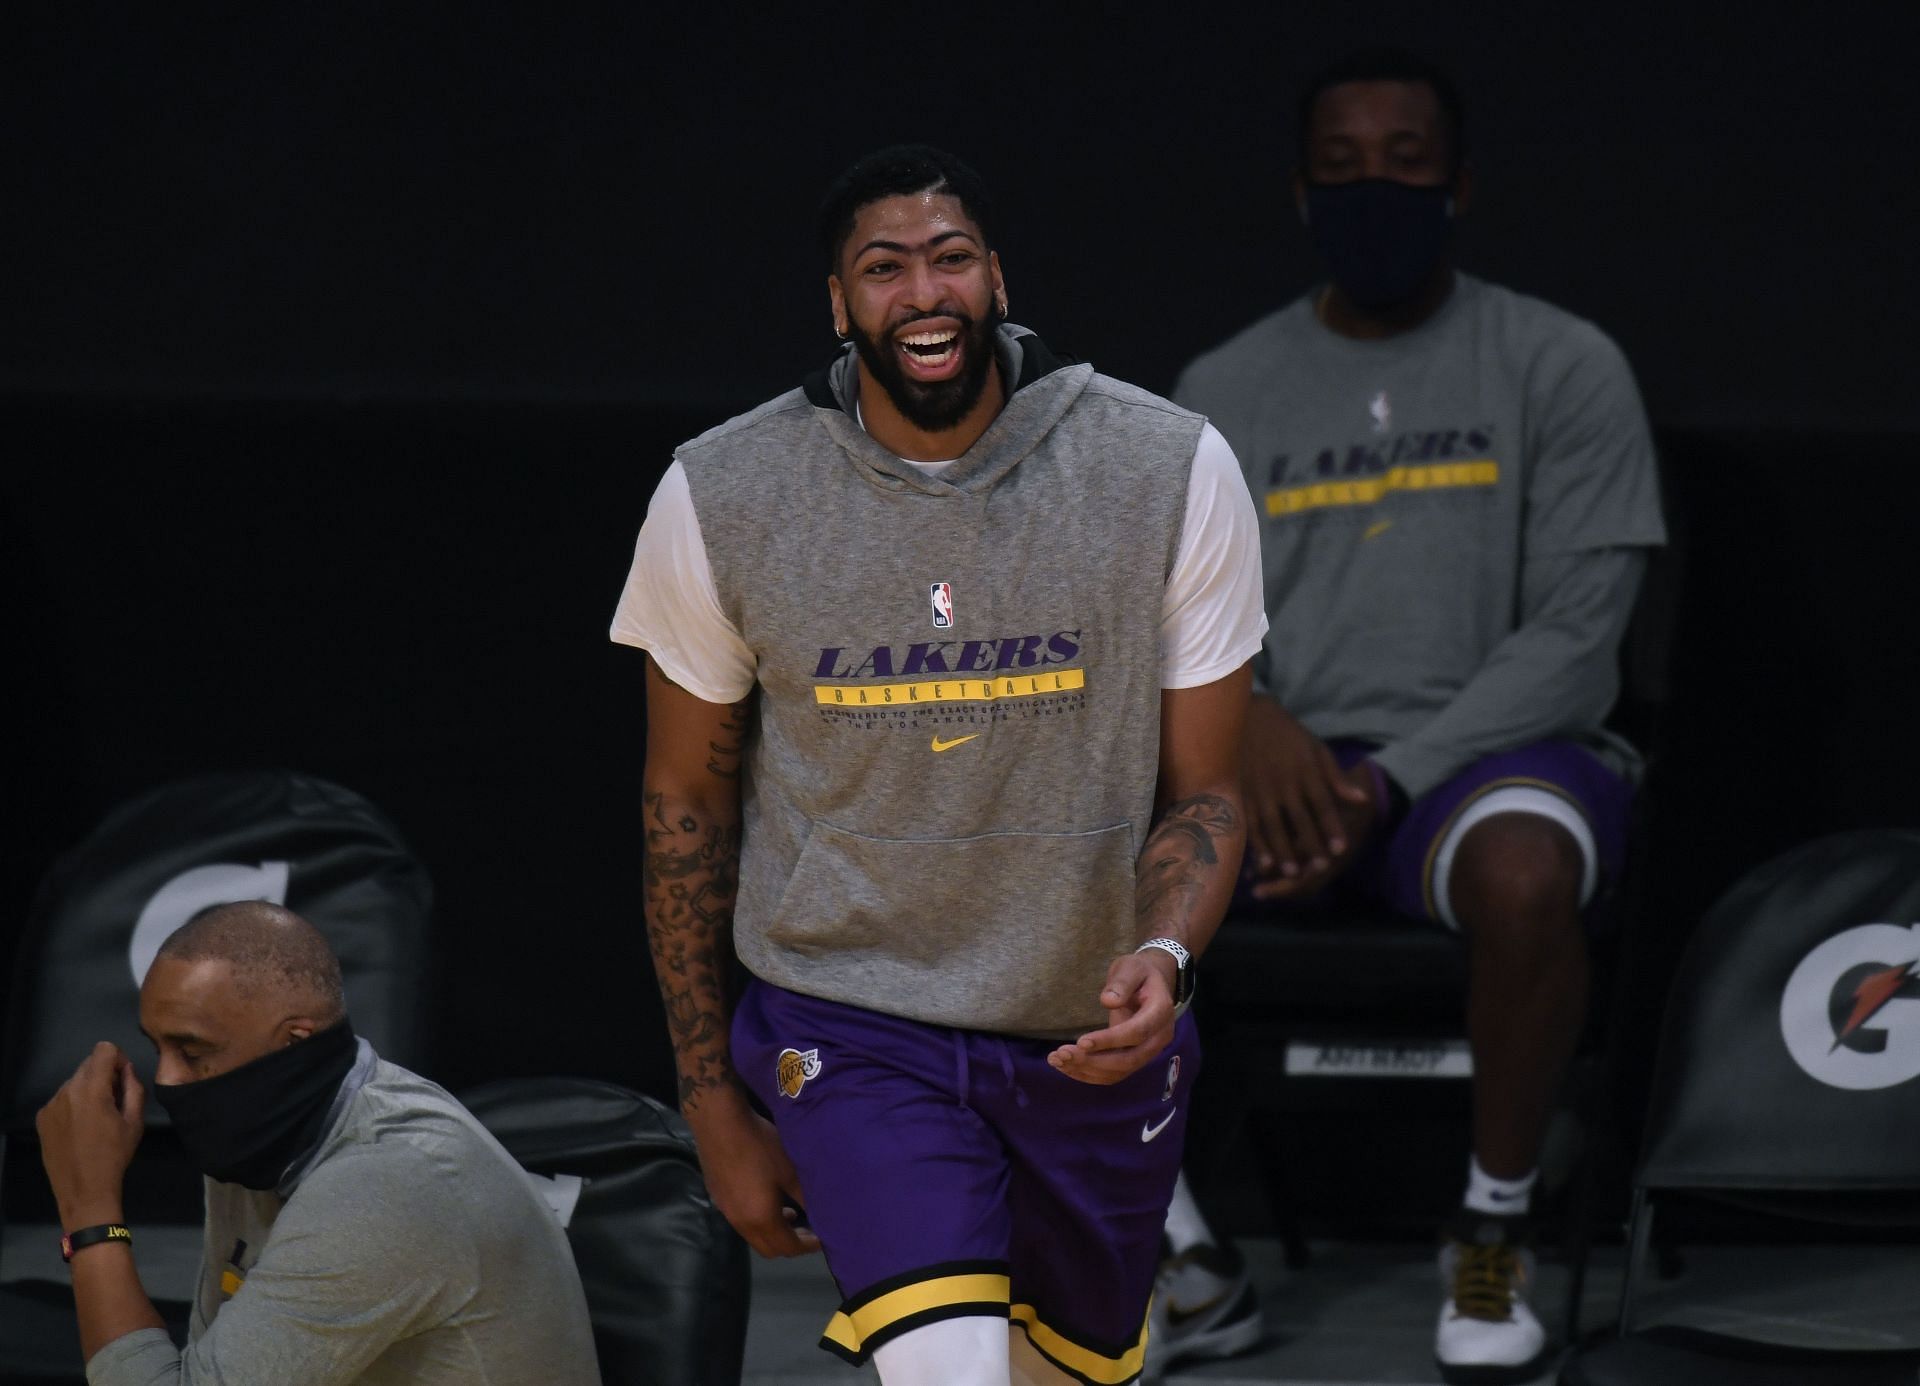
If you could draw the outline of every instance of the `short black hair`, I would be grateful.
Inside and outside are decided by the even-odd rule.
[[[1298,105],[1297,154],[1301,168],[1306,167],[1314,108],[1318,98],[1331,88],[1355,82],[1394,81],[1428,85],[1434,92],[1449,129],[1449,166],[1451,174],[1458,174],[1465,161],[1467,147],[1464,104],[1457,86],[1447,72],[1431,61],[1407,49],[1390,46],[1376,46],[1353,51],[1320,70],[1306,85]]]
[[[885,198],[931,191],[955,197],[964,212],[979,230],[988,248],[994,243],[994,208],[984,182],[972,168],[953,154],[924,144],[901,144],[887,147],[864,156],[845,170],[831,185],[820,208],[818,224],[821,251],[831,273],[839,273],[840,255],[862,208]]]

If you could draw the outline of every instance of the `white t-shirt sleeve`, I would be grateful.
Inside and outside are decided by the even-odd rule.
[[[757,678],[754,654],[722,610],[684,469],[677,460],[671,464],[656,489],[637,540],[633,562],[610,628],[611,640],[646,649],[669,679],[695,696],[715,704],[733,704],[748,695]]]
[[[1267,628],[1262,592],[1259,522],[1242,471],[1230,445],[1210,423],[1204,426],[1191,467],[1184,525],[1175,563],[1164,592],[1160,630],[1161,687],[1193,688],[1224,677],[1258,653]]]

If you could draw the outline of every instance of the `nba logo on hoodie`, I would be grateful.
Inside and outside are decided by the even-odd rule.
[[[929,585],[933,626],[938,629],[947,629],[953,625],[954,617],[950,582],[936,582]]]

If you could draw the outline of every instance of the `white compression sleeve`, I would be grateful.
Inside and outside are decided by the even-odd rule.
[[[1009,1320],[1000,1316],[970,1315],[940,1321],[910,1330],[874,1349],[872,1359],[884,1386],[1011,1386],[1009,1371]]]
[[[1574,839],[1582,854],[1584,866],[1579,901],[1583,907],[1592,897],[1598,881],[1598,850],[1590,827],[1577,808],[1557,794],[1531,786],[1513,785],[1491,790],[1455,819],[1435,854],[1432,881],[1433,898],[1446,925],[1457,931],[1461,928],[1452,906],[1450,894],[1452,868],[1460,843],[1474,826],[1487,818],[1503,813],[1530,813],[1550,819],[1565,828]]]

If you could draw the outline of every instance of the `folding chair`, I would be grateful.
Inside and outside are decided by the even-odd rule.
[[[1802,1386],[1911,1386],[1920,1376],[1920,871],[1920,832],[1845,833],[1806,844],[1752,873],[1716,904],[1690,942],[1667,1005],[1629,1231],[1627,1272],[1617,1328],[1576,1351],[1559,1377],[1564,1386],[1686,1386],[1782,1382]],[[1650,1283],[1646,1265],[1657,1212],[1672,1239],[1689,1218],[1723,1245],[1689,1253],[1685,1272],[1665,1284]]]

